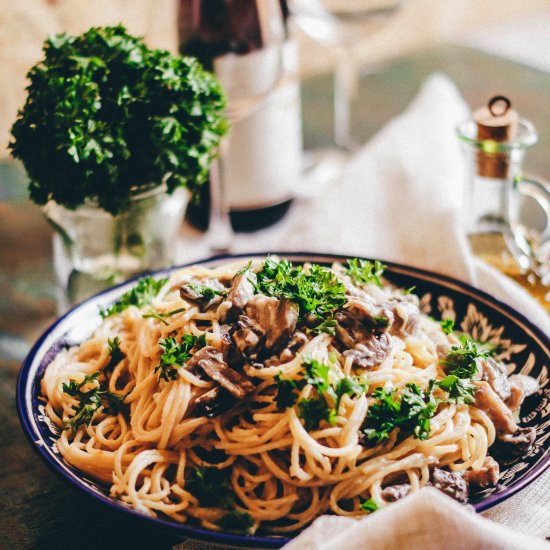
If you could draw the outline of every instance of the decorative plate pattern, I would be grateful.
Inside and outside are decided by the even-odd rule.
[[[507,498],[535,479],[550,463],[550,385],[548,379],[548,371],[550,364],[550,342],[548,337],[516,311],[488,295],[462,282],[430,272],[386,261],[388,265],[385,276],[389,282],[403,288],[416,287],[414,292],[420,296],[423,311],[437,319],[452,318],[459,329],[480,342],[489,343],[496,352],[496,357],[508,362],[511,372],[533,375],[539,381],[540,390],[525,400],[521,410],[521,425],[536,427],[537,437],[532,449],[523,457],[496,456],[501,465],[501,477],[497,486],[478,493],[470,500],[478,512],[482,511]],[[129,513],[186,538],[200,539],[233,546],[275,548],[282,546],[289,540],[281,537],[244,536],[209,531],[190,525],[180,524],[167,518],[155,518],[143,515],[123,503],[110,498],[105,488],[68,465],[59,454],[56,445],[59,430],[49,421],[40,398],[40,381],[46,367],[60,350],[83,341],[101,322],[97,307],[109,304],[134,285],[134,281],[129,281],[94,296],[71,310],[50,327],[37,342],[24,362],[18,381],[17,394],[18,413],[25,432],[37,453],[52,469],[72,484],[95,498],[116,509]],[[338,261],[344,262],[348,257],[305,253],[280,253],[293,262],[311,261],[328,264]],[[244,257],[266,256],[266,253],[215,257],[198,263],[209,266]],[[179,266],[157,273],[164,274],[184,266]]]

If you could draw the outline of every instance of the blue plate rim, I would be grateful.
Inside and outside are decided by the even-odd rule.
[[[82,491],[88,496],[129,515],[134,518],[148,521],[151,525],[182,537],[212,542],[217,544],[244,547],[250,547],[251,543],[257,547],[270,548],[279,548],[293,539],[282,537],[268,537],[248,536],[217,532],[177,523],[158,517],[147,516],[99,492],[93,491],[76,476],[68,476],[52,455],[45,451],[44,447],[35,442],[42,437],[34,428],[26,407],[26,388],[32,388],[34,381],[28,380],[28,374],[36,356],[45,341],[65,319],[87,305],[98,302],[99,298],[111,293],[115,294],[118,289],[129,285],[145,275],[162,275],[197,264],[210,264],[227,260],[258,257],[263,257],[272,254],[288,258],[292,261],[308,261],[312,259],[328,263],[362,256],[315,252],[264,251],[230,254],[220,254],[158,270],[145,272],[99,292],[72,307],[47,327],[32,347],[24,361],[18,376],[16,388],[16,408],[23,430],[33,449],[48,467],[70,485]],[[550,356],[550,337],[517,310],[488,293],[462,281],[444,274],[396,262],[381,260],[392,272],[408,275],[417,275],[421,278],[459,291],[467,296],[472,296],[494,309],[517,324],[537,341],[544,351]],[[548,448],[535,466],[529,470],[523,478],[513,483],[503,491],[490,495],[482,501],[473,505],[477,512],[485,511],[513,495],[531,483],[550,466],[550,448]]]

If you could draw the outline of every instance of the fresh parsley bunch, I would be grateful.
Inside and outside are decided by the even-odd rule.
[[[71,210],[90,200],[113,215],[126,209],[132,194],[165,182],[169,192],[182,185],[194,191],[204,182],[221,137],[228,129],[223,113],[225,98],[220,85],[213,75],[205,71],[195,59],[174,56],[166,51],[149,49],[141,39],[129,35],[123,26],[90,29],[78,37],[61,34],[45,40],[44,59],[30,70],[27,100],[12,128],[13,140],[10,145],[14,157],[22,160],[30,179],[30,197],[40,205],[51,199]]]

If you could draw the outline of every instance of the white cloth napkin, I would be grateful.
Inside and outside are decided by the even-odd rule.
[[[352,548],[358,550],[418,550],[471,550],[479,548],[486,550],[533,550],[550,548],[549,544],[538,538],[518,533],[481,517],[433,488],[427,487],[406,498],[361,520],[331,516],[321,517],[298,537],[285,546],[285,550],[341,550],[345,548]]]
[[[471,255],[460,227],[462,191],[465,180],[465,164],[454,131],[457,124],[469,116],[469,111],[454,84],[444,75],[436,74],[428,79],[409,108],[380,131],[352,160],[339,181],[310,197],[297,199],[288,216],[275,226],[253,234],[237,234],[234,247],[237,252],[277,251],[305,251],[357,255],[396,261],[449,275],[473,284],[521,312],[550,335],[550,317],[523,288]],[[550,548],[544,539],[527,535],[550,536],[550,476],[548,472],[532,485],[539,488],[536,494],[528,487],[486,515],[513,527],[516,531],[482,518],[431,488],[426,488],[391,506],[361,520],[329,516],[322,517],[285,547],[289,550],[358,548],[371,550],[384,548],[455,549],[487,548],[491,549]],[[180,546],[185,549],[206,548],[190,541]]]

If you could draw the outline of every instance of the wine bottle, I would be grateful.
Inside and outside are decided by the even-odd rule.
[[[299,88],[297,72],[297,48],[288,31],[286,0],[180,0],[178,21],[181,54],[196,56],[205,67],[216,73],[227,93],[231,123],[228,151],[224,160],[224,188],[234,229],[238,231],[251,231],[273,224],[284,216],[289,207],[300,176],[302,145]],[[200,203],[189,208],[188,219],[202,229],[207,225],[208,209],[208,190],[206,185]],[[240,113],[235,105],[242,106]]]

